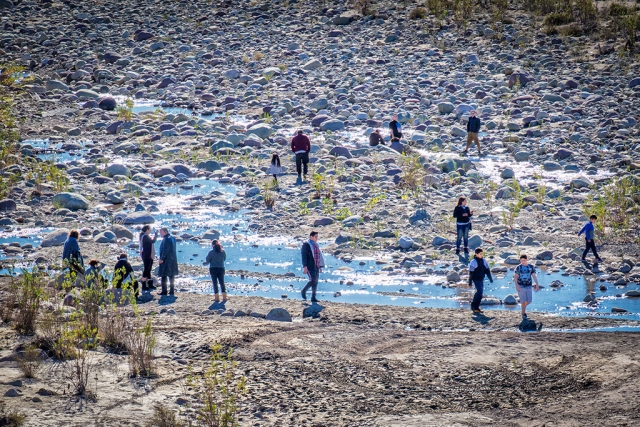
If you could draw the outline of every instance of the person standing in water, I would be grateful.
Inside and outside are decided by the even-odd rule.
[[[533,281],[535,281],[535,291],[539,292],[539,285],[536,273],[535,267],[528,264],[528,257],[524,254],[520,256],[520,264],[516,267],[514,275],[514,281],[521,305],[522,316],[523,320],[527,320],[526,308],[532,301],[532,293]]]
[[[218,282],[219,282],[223,301],[227,301],[227,294],[224,280],[225,272],[225,268],[226,254],[218,240],[212,240],[212,249],[208,254],[206,258],[206,262],[209,263],[210,274],[214,290],[214,298],[215,302],[220,302]]]
[[[402,128],[401,124],[398,121],[398,115],[396,114],[397,115],[393,115],[393,120],[389,123],[390,135],[392,141],[397,138],[399,140],[403,137]]]
[[[167,228],[163,227],[160,231],[161,236],[163,239],[160,246],[159,253],[159,274],[161,277],[161,283],[162,289],[160,295],[167,295],[167,278],[170,285],[169,295],[173,296],[175,291],[175,276],[179,274],[177,256],[176,240],[169,232]]]
[[[597,219],[597,215],[591,215],[589,220],[579,232],[578,235],[579,236],[583,233],[585,233],[585,240],[586,246],[583,252],[582,257],[582,261],[586,261],[586,257],[589,251],[592,250],[597,262],[602,262],[602,260],[598,255],[595,243],[595,227],[594,225]]]
[[[460,246],[463,239],[464,241],[464,252],[469,253],[468,242],[468,238],[471,227],[470,219],[473,213],[467,206],[467,201],[465,197],[460,197],[454,210],[453,215],[456,220],[457,235],[456,244],[456,254],[460,254]]]
[[[302,299],[306,301],[307,300],[306,293],[310,288],[312,293],[311,302],[317,302],[316,293],[319,279],[319,275],[325,265],[322,253],[318,244],[318,234],[315,230],[310,233],[309,240],[302,245],[301,252],[303,269],[303,273],[307,275],[309,279],[309,281],[305,287],[301,290]]]
[[[469,286],[475,286],[476,290],[475,294],[471,303],[472,312],[477,314],[483,312],[480,308],[481,301],[483,296],[484,282],[485,277],[488,277],[491,283],[493,283],[493,279],[490,271],[490,267],[486,260],[483,257],[483,250],[479,248],[475,250],[475,255],[469,266]]]
[[[153,261],[155,258],[155,250],[154,245],[158,237],[158,231],[156,230],[152,239],[151,236],[151,227],[148,225],[143,226],[139,237],[140,243],[140,254],[143,264],[143,270],[141,282],[143,291],[156,289],[153,284],[152,273]]]

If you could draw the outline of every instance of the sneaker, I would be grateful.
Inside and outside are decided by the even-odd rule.
[[[459,255],[460,253],[460,249],[458,249],[460,248],[456,249],[456,255]]]
[[[464,248],[464,253],[468,254],[469,252],[469,248]]]
[[[528,318],[527,314],[525,313],[523,313],[522,316],[523,320],[527,320]]]

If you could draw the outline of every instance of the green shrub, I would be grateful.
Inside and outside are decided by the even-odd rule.
[[[583,29],[581,26],[574,24],[570,25],[564,26],[558,28],[558,33],[564,36],[569,37],[578,37],[582,35],[583,35]]]
[[[546,26],[555,26],[569,24],[573,20],[570,14],[566,12],[554,12],[545,16],[543,23]]]
[[[622,4],[616,3],[612,3],[609,7],[609,16],[623,16],[631,14],[635,11],[635,7],[633,6],[627,6]]]
[[[17,311],[14,317],[15,327],[18,332],[24,335],[33,335],[36,330],[36,322],[39,309],[44,297],[44,289],[41,276],[37,273],[33,273],[26,270],[23,270],[18,281],[12,284],[12,290],[16,295]]]
[[[414,20],[418,19],[422,19],[426,18],[427,14],[427,10],[423,7],[415,7],[410,13],[409,18]]]

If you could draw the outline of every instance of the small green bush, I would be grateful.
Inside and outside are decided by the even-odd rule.
[[[409,17],[414,20],[419,19],[425,19],[427,15],[427,10],[423,7],[415,7],[410,13]]]
[[[558,33],[564,36],[569,37],[578,37],[582,35],[583,35],[583,30],[581,26],[574,24],[570,25],[564,26],[558,28]]]
[[[549,14],[545,16],[543,23],[546,26],[555,26],[569,24],[573,20],[570,14],[566,12],[558,13],[560,12],[555,12]]]
[[[635,7],[633,6],[627,6],[622,4],[616,3],[612,3],[609,7],[609,16],[623,16],[631,14],[635,11]]]

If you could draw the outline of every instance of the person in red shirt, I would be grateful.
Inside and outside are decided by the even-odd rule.
[[[291,149],[296,157],[296,168],[299,180],[301,177],[301,173],[304,172],[304,176],[305,180],[308,172],[309,154],[311,146],[309,138],[304,134],[302,130],[298,130],[296,136],[293,137],[291,143]]]

